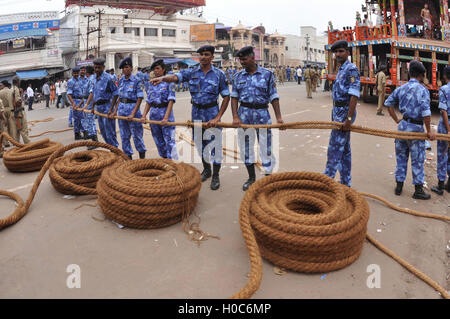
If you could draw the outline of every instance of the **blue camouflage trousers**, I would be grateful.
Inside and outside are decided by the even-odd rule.
[[[260,155],[263,167],[264,167],[266,174],[271,174],[276,164],[276,160],[272,152],[272,133],[270,129],[244,129],[240,128],[238,131],[238,142],[242,161],[247,165],[253,164],[257,163],[254,152],[254,147],[256,138],[258,139],[260,150]],[[242,124],[257,125],[272,124],[271,118],[268,109],[253,109],[241,106],[238,111],[238,114]]]
[[[120,146],[117,140],[116,129],[116,120],[107,118],[102,116],[98,116],[98,122],[100,131],[103,138],[106,143],[112,146],[116,147]],[[107,115],[109,111],[110,105],[112,103],[107,103],[105,104],[96,106],[97,112]]]
[[[409,156],[411,154],[411,161],[413,180],[413,185],[421,185],[425,182],[424,164],[426,155],[425,150],[425,140],[396,140],[395,145],[397,164],[395,173],[396,181],[399,182],[404,182],[406,178]],[[423,126],[409,123],[403,120],[399,123],[398,129],[399,131],[424,132]]]
[[[170,159],[178,160],[178,156],[176,147],[175,136],[176,130],[175,126],[163,126],[151,124],[150,126],[153,138],[158,150],[160,157]],[[150,110],[150,120],[157,121],[162,121],[167,111],[167,107],[165,108],[156,108],[152,107]],[[172,111],[169,116],[168,122],[174,122],[174,116]]]
[[[221,165],[223,158],[222,135],[222,128],[201,129],[202,136],[197,136],[195,128],[193,128],[193,137],[195,145],[200,156],[208,163],[210,163],[212,158],[214,165]],[[206,123],[213,119],[218,115],[219,111],[219,106],[214,107],[206,109],[202,109],[192,106],[192,122],[199,121]],[[215,147],[210,146],[209,144],[214,145],[210,143],[215,142]]]
[[[84,118],[82,122],[83,124],[84,131],[87,131],[89,136],[91,137],[97,135],[97,131],[95,118],[95,114],[89,113],[84,113]],[[87,110],[92,110],[92,103],[91,105],[87,107]]]
[[[329,147],[328,147],[326,168],[324,174],[334,179],[337,171],[339,171],[341,184],[351,187],[352,178],[351,173],[352,162],[351,143],[351,136],[350,132],[345,132],[337,130],[332,130],[329,142]],[[332,114],[332,121],[342,123],[346,121],[349,107],[333,107]],[[351,122],[354,123],[356,116],[356,111]]]
[[[84,131],[83,122],[84,116],[84,112],[80,111],[73,110],[72,106],[70,106],[70,112],[72,113],[73,117],[73,122],[74,132],[77,133]],[[83,105],[83,104],[80,105],[81,100],[74,99],[73,101],[75,102],[76,106],[79,106],[79,104],[82,109]]]
[[[73,123],[73,110],[71,106],[69,109],[69,114],[68,123],[70,127]]]
[[[438,150],[437,159],[437,174],[438,180],[442,182],[447,180],[447,176],[450,176],[450,164],[448,160],[450,152],[448,145],[448,142],[444,141],[437,141],[437,152]],[[438,133],[443,134],[448,134],[447,130],[444,124],[442,119],[441,119],[438,126]]]
[[[133,155],[133,151],[131,146],[131,142],[130,140],[132,135],[136,150],[140,153],[146,152],[145,144],[143,138],[143,124],[135,121],[119,120],[119,125],[120,133],[122,144],[122,148],[125,154],[129,156]],[[119,103],[118,110],[118,116],[122,116],[126,117],[130,116],[135,106],[135,103]],[[140,119],[142,115],[139,109],[135,114],[135,118]]]

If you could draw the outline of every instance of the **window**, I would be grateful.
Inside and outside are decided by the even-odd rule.
[[[132,34],[134,30],[134,34],[137,36],[141,35],[140,34],[140,28],[132,27],[124,27],[124,33],[127,34]]]
[[[145,28],[144,30],[144,34],[146,37],[151,36],[158,36],[158,29],[156,28]]]
[[[176,30],[174,29],[162,29],[162,36],[165,37],[176,37]]]
[[[287,47],[286,45],[285,50],[288,51],[288,46]]]
[[[110,27],[109,30],[111,34],[115,34],[116,32],[116,27]]]

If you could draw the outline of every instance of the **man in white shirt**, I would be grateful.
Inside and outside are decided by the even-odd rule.
[[[27,89],[28,105],[28,109],[29,111],[33,110],[32,106],[34,101],[34,92],[30,83]]]
[[[303,68],[299,67],[296,72],[297,72],[298,84],[299,85],[301,85],[302,77],[303,71],[302,73],[302,69]]]
[[[61,89],[60,88],[61,84],[60,80],[57,80],[55,84],[55,91],[57,98],[56,108],[59,108],[59,104],[61,101],[61,97],[62,97],[61,93]]]
[[[67,82],[65,78],[60,84],[60,89],[62,97],[62,108],[66,107],[70,104],[68,104],[67,95]]]
[[[48,82],[45,82],[45,83],[42,88],[42,92],[44,95],[46,103],[46,108],[49,108],[50,98],[50,93],[51,95],[50,88]]]

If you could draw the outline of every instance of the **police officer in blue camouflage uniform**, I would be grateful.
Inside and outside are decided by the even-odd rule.
[[[84,123],[83,127],[87,133],[87,139],[91,139],[93,141],[98,141],[96,123],[95,119],[95,115],[91,113],[84,113]],[[86,80],[84,84],[84,88],[83,90],[85,101],[87,101],[89,97],[89,92],[93,86],[94,68],[90,65],[85,67],[86,73]],[[89,103],[91,104],[87,106],[87,110],[92,110],[93,106],[93,103]],[[88,148],[93,148],[92,146]]]
[[[74,126],[75,140],[79,140],[83,138],[81,134],[84,130],[82,123],[84,116],[84,112],[75,110],[75,108],[82,106],[83,101],[84,97],[83,92],[84,81],[79,77],[80,73],[80,67],[76,67],[72,69],[72,78],[68,81],[67,86],[68,87],[67,94],[72,109],[73,115]]]
[[[430,140],[435,140],[435,134],[431,130],[430,94],[427,88],[422,84],[426,70],[423,64],[417,61],[412,61],[409,68],[410,80],[408,83],[396,89],[389,97],[385,103],[393,120],[398,124],[398,130],[400,131],[424,133],[424,124],[427,130],[427,135]],[[425,140],[403,140],[397,139],[395,142],[397,165],[395,174],[397,185],[395,192],[397,196],[401,195],[406,177],[409,154],[411,154],[411,159],[413,179],[413,183],[415,186],[415,192],[412,198],[423,200],[428,200],[432,197],[423,191],[423,184],[425,180],[424,164],[425,160]],[[398,119],[394,109],[397,104],[399,105],[399,111],[403,114],[403,119]]]
[[[80,104],[76,107],[81,108],[83,103],[87,100],[87,96],[85,95],[86,91],[85,90],[88,84],[88,78],[86,75],[86,66],[82,66],[81,65],[80,70],[79,78],[82,84],[83,99]],[[86,113],[82,112],[83,115],[81,121],[82,126],[83,130],[83,139],[87,140],[89,135],[88,135],[86,123]]]
[[[242,124],[261,125],[268,124],[272,124],[271,117],[268,108],[269,103],[273,103],[272,104],[278,124],[283,124],[283,122],[280,110],[279,97],[276,87],[276,80],[274,74],[270,71],[257,65],[255,61],[254,49],[251,46],[242,48],[237,54],[244,69],[234,75],[233,81],[232,94],[231,93],[232,101],[233,124],[237,127]],[[272,134],[270,129],[245,129],[240,128],[238,131],[238,138],[240,149],[241,157],[245,164],[250,178],[243,185],[244,192],[256,181],[254,148],[255,138],[257,136],[260,147],[260,154],[263,166],[265,170],[266,176],[271,174],[276,163],[276,160],[272,153]]]
[[[168,122],[175,122],[173,111],[173,105],[176,101],[175,92],[176,88],[174,83],[169,83],[163,82],[157,85],[147,85],[147,97],[145,110],[142,116],[142,120],[145,120],[149,111],[150,111],[150,120],[156,121],[160,121],[162,125],[151,124],[150,126],[153,137],[158,150],[159,155],[163,158],[178,160],[178,157],[176,148],[175,135],[176,130],[175,126],[161,126]],[[152,64],[151,69],[157,78],[167,73],[165,64],[163,60],[158,60]]]
[[[329,143],[326,168],[324,174],[335,179],[336,172],[339,170],[341,184],[351,187],[351,167],[352,163],[350,134],[351,126],[356,119],[356,107],[358,99],[360,96],[360,74],[356,66],[348,60],[350,53],[347,41],[338,41],[332,45],[332,51],[335,55],[337,62],[340,66],[333,89],[332,95],[333,99],[332,121],[344,123],[341,130],[332,130]]]
[[[96,110],[100,113],[107,115],[116,103],[119,93],[118,89],[112,77],[104,71],[105,69],[105,60],[102,58],[98,58],[93,61],[95,74],[91,78],[91,85],[89,97],[84,107],[85,110],[93,101],[95,107],[92,107],[92,113]],[[100,131],[105,142],[117,148],[119,144],[117,140],[116,129],[116,123],[115,119],[106,118],[100,115],[98,119]]]
[[[195,143],[199,153],[201,155],[204,169],[201,175],[203,183],[212,176],[211,189],[216,190],[220,188],[220,181],[219,174],[221,166],[223,154],[222,145],[222,130],[215,127],[220,121],[229,104],[230,98],[229,86],[226,83],[226,76],[223,71],[213,66],[212,62],[214,58],[215,48],[209,45],[204,45],[196,51],[200,54],[200,65],[191,69],[186,69],[175,75],[167,75],[163,77],[152,79],[151,83],[156,85],[162,82],[176,83],[188,81],[192,100],[192,121],[200,121],[208,124],[209,129],[202,129],[202,138],[197,137],[193,134]],[[218,102],[219,94],[224,98],[219,110]],[[214,140],[215,146],[209,151],[208,145]],[[213,162],[213,171],[211,171],[211,160],[210,156],[212,156]]]
[[[122,143],[122,147],[125,154],[131,159],[132,159],[133,152],[130,140],[132,135],[137,152],[138,151],[140,159],[145,159],[146,149],[143,138],[143,126],[141,122],[131,121],[135,118],[141,119],[142,115],[140,111],[140,106],[144,97],[143,89],[144,85],[139,78],[132,74],[133,67],[131,58],[127,57],[121,61],[119,68],[122,69],[123,75],[119,81],[119,94],[118,107],[114,107],[109,114],[112,119],[115,116],[128,117],[128,120],[119,120],[119,126]]]
[[[437,168],[438,186],[432,188],[432,191],[443,196],[445,188],[450,193],[450,179],[445,186],[445,181],[447,180],[447,176],[450,176],[450,164],[448,160],[450,152],[448,145],[448,142],[439,140],[437,143],[438,156],[437,154]],[[444,81],[447,83],[441,87],[439,91],[439,108],[441,112],[441,118],[438,127],[438,133],[443,134],[449,134],[450,132],[449,118],[450,108],[450,66],[445,66],[443,73]]]

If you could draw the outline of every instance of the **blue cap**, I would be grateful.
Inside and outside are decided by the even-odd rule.
[[[205,45],[201,47],[197,50],[197,53],[201,54],[203,52],[211,52],[213,55],[215,52],[215,47],[210,45]]]
[[[74,67],[73,69],[72,67],[72,72],[80,72],[80,67]]]
[[[98,58],[94,60],[93,63],[95,65],[105,65],[106,60],[102,58]]]
[[[126,57],[128,58],[123,59],[120,64],[119,67],[121,69],[122,69],[126,66],[132,66],[132,59],[130,57]]]
[[[163,60],[161,59],[156,61],[151,65],[150,69],[151,71],[154,70],[155,67],[160,66],[165,69],[165,65]]]
[[[246,46],[248,47],[244,47],[237,52],[236,56],[240,58],[247,56],[254,53],[254,48],[251,46]]]
[[[331,48],[331,51],[334,52],[337,50],[342,48],[348,50],[348,42],[344,40],[339,40],[334,43]]]

